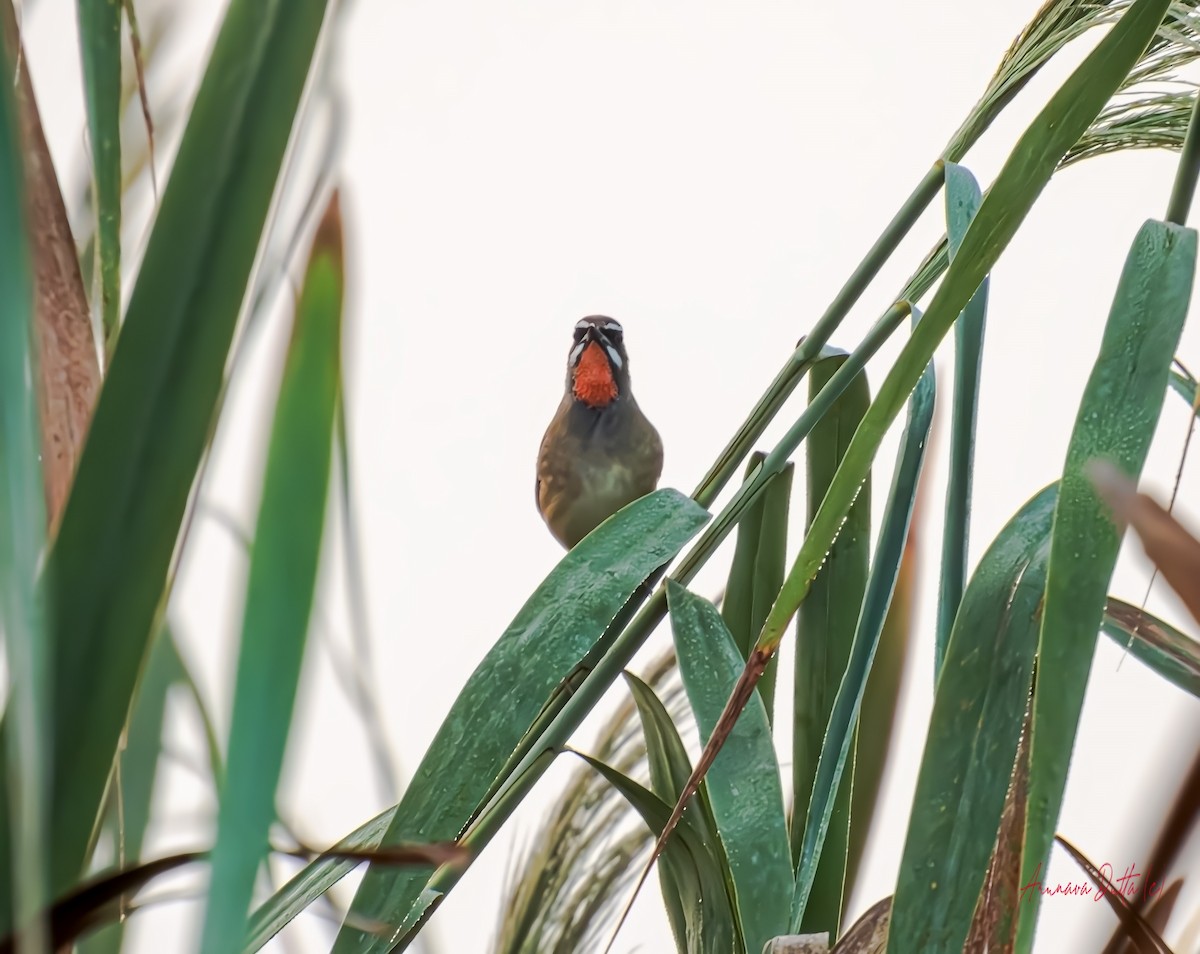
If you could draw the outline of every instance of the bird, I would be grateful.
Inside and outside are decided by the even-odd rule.
[[[619,322],[604,315],[582,317],[575,325],[567,363],[565,393],[541,443],[537,462],[536,505],[552,534],[568,551],[614,512],[656,489],[663,465],[663,446],[659,434],[639,407],[632,392],[628,357],[624,343],[624,330]]]

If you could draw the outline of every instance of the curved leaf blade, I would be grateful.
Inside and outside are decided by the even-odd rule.
[[[734,884],[738,916],[747,951],[761,951],[768,940],[786,932],[793,879],[780,776],[766,711],[760,698],[753,696],[706,777],[707,792]],[[714,606],[670,580],[666,582],[672,629],[681,676],[699,727],[702,742],[707,743],[746,661]],[[681,792],[691,767],[674,794]]]
[[[966,580],[975,430],[983,344],[990,279],[986,275],[955,323],[954,397],[951,408],[950,462],[946,494],[944,531],[935,646],[935,680],[939,674]],[[949,254],[952,262],[983,199],[980,187],[970,171],[955,163],[947,163],[945,197]]]
[[[868,579],[871,526],[871,482],[868,476],[812,585],[809,596],[797,613],[793,721],[793,799],[790,837],[795,867],[800,868],[805,830],[823,745],[839,688],[845,676]],[[808,527],[814,518],[854,434],[870,404],[869,384],[865,371],[856,377],[808,436],[806,452]],[[850,827],[853,771],[836,788],[835,802],[827,836],[829,847],[817,872],[814,896],[797,931],[806,934],[827,931],[832,939],[840,934]],[[830,378],[846,363],[845,355],[824,353],[810,373],[810,406]],[[770,607],[759,617],[759,631]]]
[[[341,226],[335,192],[315,239],[294,320],[269,441],[261,503],[251,554],[224,783],[221,788],[217,831],[201,945],[202,954],[234,951],[243,940],[257,870],[268,853],[268,831],[275,816],[275,796],[294,707],[317,581],[331,470],[334,417],[339,390],[344,275]]]
[[[841,835],[826,846],[832,818],[845,798],[848,810],[851,774],[844,773],[854,745],[859,713],[878,645],[886,622],[904,555],[933,415],[936,388],[933,367],[927,367],[910,401],[908,418],[876,550],[850,646],[844,674],[832,706],[808,809],[791,908],[791,930],[809,922],[809,901],[819,890],[826,899],[826,917],[836,911],[837,921],[816,923],[818,931],[831,926],[831,937],[837,937],[844,900],[846,855],[846,841]],[[830,848],[838,853],[831,862],[821,860]]]
[[[54,582],[56,646],[53,760],[56,782],[51,808],[51,891],[60,895],[78,878],[139,671],[147,651],[194,476],[208,438],[234,328],[325,12],[326,0],[232,0],[211,56],[154,226],[113,361],[100,399],[47,572]]]
[[[787,522],[794,468],[790,462],[774,477],[738,523],[736,545],[724,596],[721,602],[721,614],[744,660],[778,592],[786,572]],[[758,686],[769,720],[773,718],[775,667],[770,666]],[[748,462],[745,477],[748,481],[767,455],[755,451]]]
[[[1109,596],[1100,630],[1123,648],[1127,648],[1133,655],[1159,675],[1181,689],[1200,699],[1200,643],[1164,621],[1151,615],[1144,610]]]
[[[1034,497],[1010,520],[984,555],[964,595],[939,681],[910,817],[895,898],[889,945],[889,951],[960,952],[966,939],[995,843],[1029,695],[1057,489],[1053,484]]]
[[[681,954],[725,954],[748,951],[737,938],[720,864],[708,851],[697,834],[686,825],[678,829],[679,837],[671,840],[663,851],[664,882],[675,886],[683,903],[683,913],[686,921],[684,943],[680,948]],[[660,832],[671,812],[670,805],[636,782],[597,760],[582,754],[583,759],[610,782],[629,802],[653,834]]]
[[[1169,370],[1186,315],[1195,272],[1197,233],[1169,223],[1148,221],[1135,238],[1118,285],[1097,358],[1083,395],[1066,457],[1056,512],[1038,654],[1038,677],[1033,703],[1028,821],[1021,884],[1027,883],[1037,868],[1047,864],[1067,779],[1067,772],[1108,589],[1122,535],[1084,470],[1095,457],[1107,460],[1135,479],[1140,474],[1165,397]],[[1030,950],[1038,907],[1038,895],[1021,908],[1017,950]]]
[[[623,508],[570,551],[541,584],[466,683],[428,749],[398,807],[383,843],[457,839],[552,692],[595,647],[598,640],[636,589],[651,573],[671,560],[708,519],[707,511],[674,489],[661,489]],[[376,869],[367,871],[352,910],[360,917],[400,926],[425,885],[426,876]],[[335,950],[378,950],[393,942],[344,926]]]

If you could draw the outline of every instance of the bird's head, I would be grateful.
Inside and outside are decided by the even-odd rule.
[[[601,408],[610,405],[628,392],[630,384],[628,360],[623,341],[623,329],[619,322],[604,316],[587,316],[576,323],[573,343],[568,357],[567,388],[575,400],[591,408]]]

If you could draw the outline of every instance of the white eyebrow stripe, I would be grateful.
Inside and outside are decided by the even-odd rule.
[[[614,347],[610,345],[606,345],[606,350],[614,366],[619,369],[624,365],[619,354]]]
[[[585,329],[591,326],[591,323],[584,319],[579,321],[578,321],[575,327],[577,329]]]
[[[576,364],[580,358],[583,350],[588,343],[586,340],[575,345],[570,353],[569,360],[572,365]]]
[[[618,322],[610,321],[603,326],[604,330],[622,332],[623,328]]]

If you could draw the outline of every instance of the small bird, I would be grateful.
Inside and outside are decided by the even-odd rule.
[[[537,465],[536,498],[539,511],[555,538],[569,549],[617,510],[655,489],[662,470],[663,453],[660,435],[642,412],[632,395],[628,358],[623,341],[623,329],[619,322],[604,316],[588,316],[577,322],[568,359],[564,397],[542,440]]]

